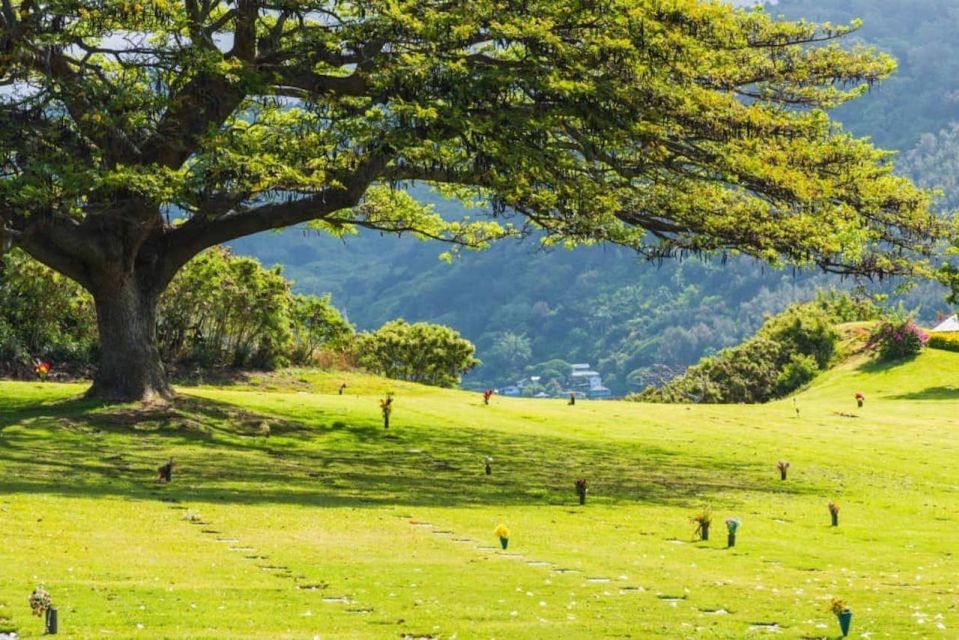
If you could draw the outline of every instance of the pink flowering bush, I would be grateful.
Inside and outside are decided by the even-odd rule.
[[[917,355],[929,340],[929,335],[910,319],[905,320],[885,321],[879,324],[872,333],[867,343],[867,348],[875,352],[881,361],[887,361],[905,358]]]

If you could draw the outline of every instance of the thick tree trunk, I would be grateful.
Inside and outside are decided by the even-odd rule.
[[[132,276],[113,286],[99,287],[94,294],[100,342],[100,358],[98,371],[87,396],[110,401],[152,401],[169,399],[174,394],[166,379],[157,343],[156,328],[156,312],[159,295],[137,284]]]

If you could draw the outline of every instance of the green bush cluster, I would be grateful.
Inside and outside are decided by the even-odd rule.
[[[265,269],[254,259],[234,256],[226,249],[214,248],[198,256],[178,274],[160,302],[157,321],[158,343],[166,365],[174,369],[227,367],[269,369],[290,364],[309,364],[323,349],[349,350],[355,331],[325,297],[295,295],[279,267]],[[49,270],[18,251],[5,255],[0,286],[0,373],[8,375],[31,375],[34,358],[52,362],[55,371],[87,376],[97,360],[99,346],[92,298],[78,284]]]
[[[225,248],[213,248],[193,259],[175,278],[161,300],[157,318],[157,341],[165,364],[175,372],[223,368],[267,370],[289,365],[358,365],[388,377],[447,387],[457,384],[461,376],[479,364],[473,344],[448,327],[426,323],[388,322],[376,331],[358,334],[326,296],[295,295],[279,267],[265,268],[255,259],[236,256]],[[98,340],[93,300],[80,286],[16,251],[6,256],[0,284],[0,375],[32,376],[34,359],[51,362],[56,373],[80,376],[90,374],[98,356]]]
[[[474,357],[475,346],[450,327],[419,322],[411,324],[403,320],[395,320],[384,324],[378,331],[357,335],[354,353],[358,364],[370,371],[387,377],[443,387],[452,387],[459,383],[462,377],[481,362]]]
[[[75,370],[87,368],[96,358],[98,346],[93,301],[86,292],[71,280],[48,269],[19,252],[13,252],[3,256],[0,266],[0,374],[17,376],[32,375],[34,358],[59,363]]]
[[[837,355],[839,335],[834,326],[840,323],[875,319],[880,312],[871,302],[856,300],[844,294],[830,293],[821,296],[812,302],[795,305],[780,314],[767,319],[755,336],[737,346],[725,349],[712,356],[704,358],[681,375],[659,388],[650,387],[630,399],[659,402],[750,403],[763,402],[786,395],[808,383],[831,364]]]
[[[237,368],[271,369],[292,364],[310,364],[319,349],[341,349],[348,346],[354,332],[352,327],[330,303],[329,297],[302,296],[291,293],[291,282],[284,278],[280,267],[264,268],[255,259],[235,256],[225,249],[216,248],[199,255],[174,279],[160,304],[157,327],[159,346],[166,362],[206,367],[225,366]]]

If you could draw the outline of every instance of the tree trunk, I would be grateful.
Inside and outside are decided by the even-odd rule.
[[[156,333],[156,314],[159,294],[138,284],[135,277],[128,277],[118,284],[99,288],[94,294],[100,343],[100,358],[98,370],[87,396],[110,401],[152,401],[169,399],[174,395],[167,381],[159,352]]]

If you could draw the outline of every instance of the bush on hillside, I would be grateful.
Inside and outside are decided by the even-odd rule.
[[[894,319],[881,322],[872,332],[867,343],[867,349],[874,352],[880,361],[892,361],[912,357],[918,354],[929,340],[929,335],[917,325],[910,317],[906,319]]]
[[[817,376],[821,369],[816,359],[812,356],[797,353],[793,353],[777,377],[775,391],[776,396],[783,396],[809,383]]]
[[[680,376],[657,388],[650,387],[630,399],[658,402],[752,403],[763,402],[786,395],[808,383],[821,371],[829,367],[837,356],[839,337],[834,325],[841,323],[874,319],[880,312],[871,302],[855,300],[844,294],[826,293],[811,302],[792,306],[782,313],[767,319],[755,336],[736,346],[725,349],[714,355],[703,359]]]

